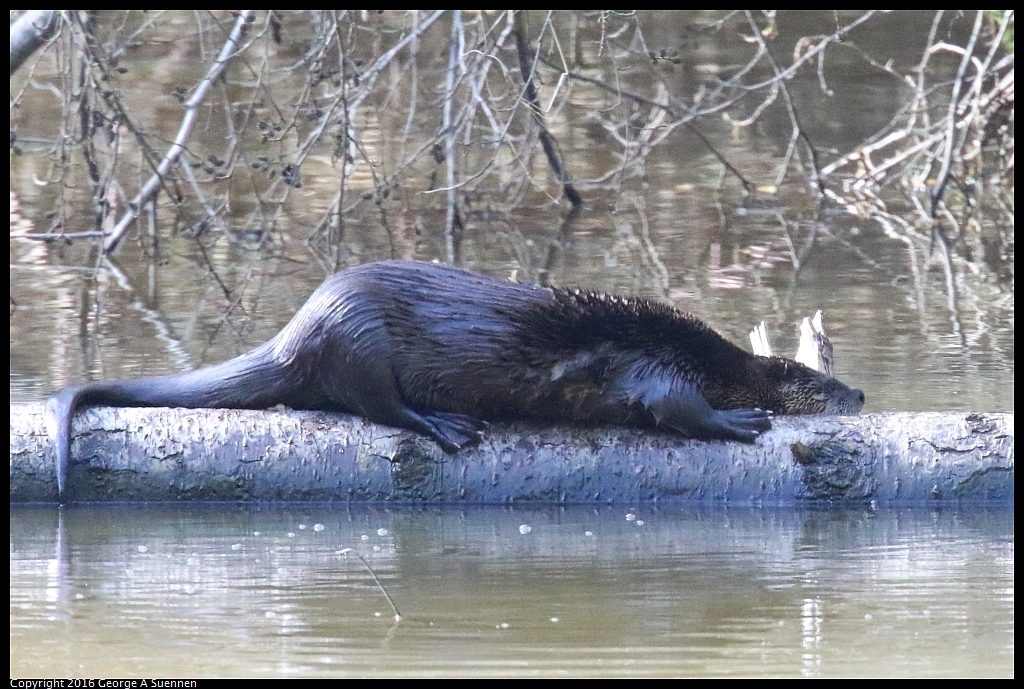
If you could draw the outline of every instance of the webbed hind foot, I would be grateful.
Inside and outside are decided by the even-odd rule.
[[[467,415],[449,412],[418,413],[406,407],[402,407],[384,417],[369,417],[372,421],[408,429],[430,437],[437,442],[446,453],[454,454],[464,447],[477,443],[482,439],[482,432],[487,426],[486,422]]]
[[[453,454],[465,447],[478,443],[482,439],[483,431],[487,426],[485,422],[470,416],[456,413],[444,412],[436,412],[432,414],[425,414],[420,417],[430,426],[430,434],[446,453]]]

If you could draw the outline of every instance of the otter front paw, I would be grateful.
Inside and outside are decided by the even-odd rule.
[[[771,413],[760,409],[742,409],[738,410],[716,410],[712,418],[712,422],[716,430],[718,438],[749,443],[753,443],[760,434],[771,429]]]

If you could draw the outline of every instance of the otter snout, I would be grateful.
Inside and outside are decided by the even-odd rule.
[[[827,413],[842,415],[855,415],[859,414],[865,402],[865,396],[862,390],[854,388],[849,388],[840,395],[833,397]]]

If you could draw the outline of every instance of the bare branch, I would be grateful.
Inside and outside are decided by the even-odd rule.
[[[104,253],[111,253],[116,249],[129,225],[136,219],[144,204],[152,200],[162,185],[162,178],[172,170],[183,152],[198,113],[198,107],[203,101],[209,89],[223,70],[229,60],[239,52],[239,46],[242,34],[247,24],[251,22],[255,14],[255,10],[247,10],[240,13],[231,32],[214,62],[192,96],[186,103],[186,113],[178,132],[170,148],[155,172],[143,186],[132,200],[126,213],[104,244]]]
[[[519,63],[525,90],[525,95],[532,115],[540,130],[540,138],[547,160],[566,196],[574,206],[581,206],[582,199],[574,186],[557,149],[557,143],[546,127],[533,78],[539,56],[531,54],[526,33],[525,17],[522,11],[517,11],[514,16],[516,41]]]
[[[10,27],[10,75],[12,76],[28,58],[55,36],[59,27],[60,12],[55,10],[32,10],[25,13],[12,23]]]

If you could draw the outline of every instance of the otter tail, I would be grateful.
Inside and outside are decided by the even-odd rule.
[[[117,381],[91,383],[65,388],[48,399],[45,412],[47,428],[56,445],[58,490],[62,500],[65,494],[72,439],[71,419],[79,407],[90,405],[125,407],[161,407],[260,409],[282,404],[296,408],[309,408],[324,404],[319,391],[299,384],[296,373],[291,367],[278,361],[269,343],[248,353],[221,364],[173,375]]]

